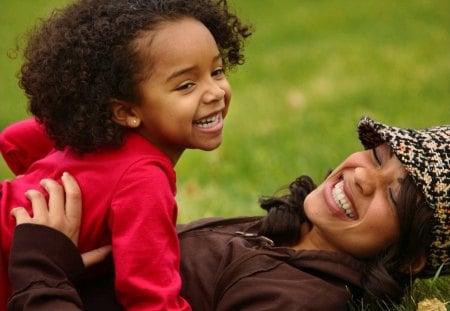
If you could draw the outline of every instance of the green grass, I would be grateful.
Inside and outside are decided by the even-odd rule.
[[[214,215],[226,216],[260,214],[256,199],[262,195],[269,195],[301,174],[309,174],[319,182],[328,169],[334,167],[351,152],[361,148],[354,131],[359,118],[366,114],[389,124],[416,128],[448,123],[450,119],[450,2],[446,0],[355,1],[351,0],[247,0],[243,1],[233,0],[234,6],[244,19],[254,24],[255,32],[248,42],[245,65],[230,74],[233,96],[230,112],[226,121],[225,140],[219,149],[208,153],[192,150],[186,151],[177,165],[179,214],[181,222]],[[16,39],[37,17],[46,16],[52,7],[64,4],[64,0],[32,0],[12,1],[0,0],[0,128],[26,116],[26,101],[17,85],[15,75],[21,59],[12,60],[6,56],[8,49],[14,48]],[[450,301],[449,278],[439,278],[445,281],[442,299]],[[413,293],[417,298],[426,291],[426,282],[419,282]],[[4,164],[0,162],[0,179],[12,176]]]
[[[384,301],[380,301],[374,307],[370,307],[362,302],[350,302],[349,307],[349,311],[367,311],[378,310],[401,311],[416,311],[418,303],[427,299],[435,298],[442,302],[446,303],[447,310],[450,310],[449,293],[449,277],[437,277],[430,279],[417,279],[400,304],[389,304]],[[421,311],[439,311],[436,307],[434,309],[418,310]]]

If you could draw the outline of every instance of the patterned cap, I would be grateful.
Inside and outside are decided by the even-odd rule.
[[[363,117],[358,125],[359,138],[367,150],[384,143],[388,144],[409,173],[418,187],[422,192],[428,205],[433,211],[432,242],[424,273],[429,276],[436,272],[439,267],[444,264],[441,274],[450,272],[450,151],[450,124],[421,130],[403,129],[385,125],[367,117]]]

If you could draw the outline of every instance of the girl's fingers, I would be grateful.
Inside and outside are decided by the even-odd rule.
[[[85,267],[88,267],[93,265],[102,261],[111,253],[112,248],[109,244],[108,246],[104,246],[82,254],[81,256]]]
[[[28,213],[25,208],[21,207],[17,207],[17,208],[12,209],[10,213],[16,219],[16,223],[17,225],[25,223],[30,223],[32,219]]]
[[[82,202],[81,195],[81,191],[74,177],[72,177],[68,172],[64,172],[61,179],[63,183],[64,190],[66,195],[65,214],[68,222],[78,227],[80,226],[82,210],[81,206]]]

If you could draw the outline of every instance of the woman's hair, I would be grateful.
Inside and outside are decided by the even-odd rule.
[[[399,301],[415,276],[409,272],[410,265],[421,258],[427,256],[428,248],[431,242],[432,211],[427,205],[422,194],[408,174],[402,183],[399,196],[397,210],[400,228],[399,240],[394,244],[389,246],[375,257],[363,262],[362,293],[353,293],[356,299],[362,299],[368,304],[383,300],[387,303],[394,303]],[[260,199],[260,206],[269,213],[263,219],[259,234],[263,235],[273,240],[276,246],[293,246],[300,240],[300,224],[308,221],[304,213],[304,201],[306,197],[315,187],[312,179],[307,176],[301,176],[289,185],[289,193],[281,196],[276,196]]]
[[[109,104],[112,98],[133,102],[138,99],[137,84],[147,77],[150,68],[143,66],[148,60],[137,41],[144,32],[156,31],[162,23],[191,17],[203,23],[213,35],[223,59],[225,69],[230,69],[244,62],[243,49],[244,40],[252,34],[249,26],[242,24],[236,15],[229,11],[226,0],[80,0],[60,10],[55,10],[50,18],[29,33],[30,38],[24,52],[24,62],[20,74],[20,84],[29,99],[29,110],[46,128],[48,134],[59,149],[70,146],[77,152],[82,153],[93,151],[105,147],[116,147],[122,144],[126,129],[112,121],[112,112]]]
[[[420,276],[420,272],[414,275],[410,270],[411,265],[415,262],[427,257],[429,246],[431,245],[432,235],[431,237],[433,212],[426,203],[423,195],[415,184],[411,176],[407,175],[402,184],[400,191],[398,202],[397,211],[400,227],[400,231],[399,240],[394,244],[388,247],[380,254],[376,257],[365,262],[365,270],[363,274],[363,287],[365,292],[362,298],[368,303],[374,303],[381,298],[386,302],[390,302],[395,303],[400,301],[404,294],[406,289],[411,285],[416,276]]]
[[[300,176],[288,186],[289,193],[284,195],[261,198],[259,201],[261,208],[267,211],[267,216],[264,218],[260,228],[259,234],[269,238],[278,246],[290,246],[296,244],[300,238],[300,227],[307,219],[304,212],[303,203],[307,195],[317,187],[309,176]]]

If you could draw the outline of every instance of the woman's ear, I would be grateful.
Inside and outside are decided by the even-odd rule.
[[[133,105],[125,101],[120,100],[116,99],[112,99],[109,104],[110,104],[113,116],[113,121],[125,127],[135,128],[139,127],[141,121],[139,117],[135,112],[133,108]]]
[[[400,270],[401,273],[408,274],[413,274],[413,275],[418,273],[425,267],[426,263],[426,257],[422,256],[412,262],[412,263],[401,265],[399,270]]]

